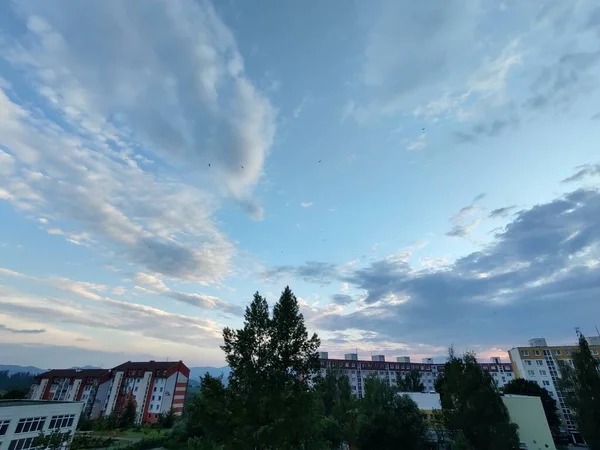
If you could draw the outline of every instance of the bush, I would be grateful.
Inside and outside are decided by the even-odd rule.
[[[137,442],[128,445],[123,449],[130,450],[148,450],[156,448],[165,446],[167,442],[167,438],[160,436],[161,437],[144,438]]]

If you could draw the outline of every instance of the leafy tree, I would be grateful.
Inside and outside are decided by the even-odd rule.
[[[383,450],[401,448],[405,450],[417,450],[427,448],[427,420],[414,401],[406,395],[399,395],[397,389],[375,377],[370,377],[365,382],[365,396],[360,403],[360,416],[358,438],[358,447],[364,450],[377,448]]]
[[[343,443],[347,443],[352,447],[356,441],[356,434],[358,415],[358,401],[352,393],[350,383],[348,377],[343,373],[331,370],[323,378],[319,377],[316,382],[315,389],[322,402],[324,416],[322,420],[323,434],[324,438],[331,448],[339,448]]]
[[[540,397],[549,427],[553,435],[558,435],[561,422],[558,413],[556,402],[545,388],[540,387],[536,382],[521,378],[517,378],[512,380],[504,386],[504,394],[511,394]]]
[[[0,371],[0,391],[8,391],[15,388],[26,388],[26,394],[33,383],[34,383],[35,379],[34,375],[28,372],[19,372],[11,374],[7,371]]]
[[[445,366],[444,375],[436,381],[436,390],[440,393],[444,422],[447,430],[451,432],[458,442],[460,433],[464,434],[464,440],[471,448],[479,450],[510,450],[519,448],[519,441],[516,425],[510,422],[508,411],[496,389],[495,383],[491,375],[480,368],[474,354],[470,353],[465,354],[463,358],[457,358],[454,354],[454,350],[450,349],[449,359]]]
[[[309,384],[319,365],[317,352],[320,342],[316,334],[309,338],[296,297],[287,286],[275,306],[271,318],[266,300],[257,293],[246,310],[243,328],[238,330],[225,329],[223,333],[224,343],[222,347],[231,370],[227,392],[230,396],[228,401],[233,405],[229,440],[231,448],[276,449],[308,449],[320,444],[320,414],[318,400]]]
[[[561,374],[558,385],[563,394],[567,405],[573,412],[581,434],[591,450],[600,450],[600,361],[592,355],[587,341],[584,335],[579,332],[579,348],[572,353],[572,367],[560,361],[559,365]]]
[[[0,396],[0,398],[7,400],[9,399],[13,400],[18,399],[26,399],[29,392],[29,389],[22,387],[14,387],[5,392],[3,396]]]
[[[233,429],[233,416],[234,412],[231,407],[231,397],[227,389],[223,384],[221,378],[217,378],[213,377],[207,373],[202,379],[199,395],[189,402],[187,408],[187,416],[185,420],[187,437],[196,438],[206,437],[217,442],[227,442]]]
[[[158,419],[157,423],[159,427],[165,429],[169,429],[173,427],[175,423],[175,415],[173,410],[172,407],[169,411],[162,413],[160,413]]]
[[[133,398],[129,398],[126,404],[124,409],[118,417],[118,427],[122,429],[128,429],[134,426],[136,421],[137,411],[136,403]]]
[[[397,375],[397,387],[400,392],[424,392],[425,388],[421,381],[421,376],[419,370],[411,370],[403,377],[399,372]]]
[[[70,440],[71,436],[71,432],[62,433],[58,430],[54,430],[52,433],[46,434],[40,431],[39,435],[33,440],[32,446],[35,448],[40,448],[50,450],[57,450]]]

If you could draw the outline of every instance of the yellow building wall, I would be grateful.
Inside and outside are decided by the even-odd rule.
[[[541,401],[539,397],[522,396],[514,395],[504,395],[502,399],[508,410],[512,422],[518,425],[518,430],[520,441],[526,443],[528,450],[556,450],[548,424],[546,419]]]

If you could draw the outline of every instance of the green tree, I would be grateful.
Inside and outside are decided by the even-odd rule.
[[[271,318],[266,300],[256,293],[252,302],[246,310],[243,328],[238,330],[225,329],[223,350],[231,370],[228,388],[231,404],[236,406],[232,419],[235,425],[231,431],[234,448],[272,449],[308,449],[320,444],[320,415],[318,399],[309,384],[319,367],[317,349],[321,343],[315,333],[309,338],[296,297],[287,286],[275,306]]]
[[[457,440],[460,432],[464,435],[465,440],[473,449],[482,450],[510,450],[519,448],[519,441],[516,424],[511,423],[507,408],[503,403],[492,376],[488,372],[484,372],[478,364],[474,354],[468,353],[461,358],[455,357],[453,349],[450,349],[449,361],[445,364],[444,375],[436,381],[436,390],[440,393],[444,422],[447,429]]]
[[[50,450],[56,450],[62,447],[65,443],[69,442],[71,436],[71,432],[62,433],[58,430],[55,430],[48,434],[44,434],[41,430],[39,434],[33,441],[32,446],[36,448],[40,448]]]
[[[559,364],[561,375],[558,384],[568,406],[574,414],[580,432],[591,450],[600,450],[600,362],[592,354],[585,336],[579,332],[579,342],[578,349],[571,354],[572,366],[568,365],[560,360]]]
[[[420,411],[417,405],[408,395],[399,395],[397,389],[375,377],[369,377],[365,382],[365,395],[360,404],[360,414],[358,436],[358,446],[361,450],[376,449],[386,450],[391,449],[418,450],[427,448],[427,421],[424,413]]]
[[[175,423],[175,415],[173,410],[172,407],[169,411],[161,413],[159,415],[157,423],[159,427],[165,429],[169,429],[173,427]]]
[[[421,376],[419,370],[411,370],[403,377],[399,372],[397,375],[397,387],[400,392],[424,392],[425,388],[421,381]]]
[[[0,396],[0,398],[7,400],[9,399],[13,400],[18,399],[26,399],[29,391],[29,389],[22,387],[14,387],[5,392],[3,396]]]
[[[192,438],[205,438],[218,443],[225,443],[229,441],[231,433],[235,430],[233,419],[236,408],[232,408],[231,396],[229,391],[223,384],[221,378],[212,377],[207,373],[201,380],[201,385],[199,395],[192,400],[186,407],[186,416],[185,420],[187,437]]]
[[[325,377],[319,377],[316,382],[315,387],[316,391],[322,402],[324,416],[322,420],[323,435],[330,448],[339,448],[343,443],[347,443],[352,448],[356,442],[356,435],[358,416],[358,402],[355,396],[353,395],[348,377],[344,374],[334,370],[330,370]]]
[[[133,398],[129,398],[125,405],[124,409],[118,417],[118,427],[122,429],[128,429],[134,426],[136,421],[137,411],[136,403]]]
[[[548,424],[553,435],[558,435],[560,430],[560,424],[561,424],[556,403],[547,390],[535,382],[521,378],[517,378],[512,380],[504,386],[504,394],[510,394],[540,397],[541,401],[546,417]]]

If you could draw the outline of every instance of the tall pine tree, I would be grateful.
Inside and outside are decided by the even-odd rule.
[[[223,349],[230,367],[229,390],[236,409],[233,419],[236,425],[234,432],[237,436],[235,441],[246,448],[259,449],[309,449],[319,444],[320,436],[318,399],[310,385],[313,374],[319,369],[318,350],[320,342],[315,333],[309,338],[296,297],[287,286],[275,306],[271,318],[266,300],[257,293],[246,311],[244,325],[240,330],[225,329]]]
[[[572,355],[572,367],[561,362],[560,366],[561,376],[559,383],[559,388],[565,397],[567,405],[573,412],[581,434],[591,450],[600,450],[600,362],[592,354],[585,336],[579,332],[579,348]]]

